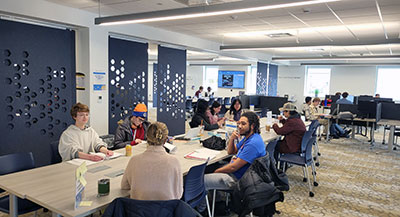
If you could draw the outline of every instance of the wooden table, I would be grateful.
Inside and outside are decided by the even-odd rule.
[[[116,159],[108,160],[88,166],[89,169],[104,165],[108,166],[111,168],[94,173],[87,172],[85,176],[87,183],[83,200],[93,202],[90,207],[80,207],[74,210],[75,182],[74,176],[77,166],[66,162],[33,169],[1,176],[0,177],[0,187],[10,193],[10,216],[14,217],[18,215],[18,204],[16,203],[17,197],[30,200],[44,207],[53,212],[53,216],[65,216],[69,217],[76,216],[85,216],[93,213],[112,202],[116,197],[125,197],[129,196],[129,190],[120,190],[122,176],[110,178],[110,194],[106,196],[97,197],[97,181],[109,173],[125,169],[130,158],[123,156]],[[177,147],[177,151],[173,154],[179,160],[182,170],[184,176],[189,170],[192,166],[199,165],[205,161],[186,159],[183,156],[194,150],[203,147],[198,140],[189,142],[179,141],[173,141]],[[273,131],[267,132],[263,126],[261,133],[265,144],[279,137]],[[147,144],[143,143],[132,147],[134,156],[142,153],[146,150]],[[224,150],[213,159],[209,161],[209,165],[229,156],[225,150]],[[120,149],[115,152],[125,153],[125,149]],[[210,136],[205,131],[205,137]]]

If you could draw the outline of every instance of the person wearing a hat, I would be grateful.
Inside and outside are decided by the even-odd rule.
[[[302,121],[295,105],[289,102],[284,104],[282,108],[279,109],[283,114],[286,119],[285,119],[280,116],[278,118],[283,125],[284,126],[280,127],[275,123],[272,127],[278,135],[283,135],[284,139],[279,141],[275,149],[275,156],[276,161],[279,153],[294,153],[300,151],[302,138],[305,132],[306,132],[306,128],[304,122]]]
[[[125,119],[122,124],[119,125],[115,133],[114,147],[112,148],[115,149],[124,148],[127,144],[133,145],[140,144],[142,140],[146,140],[146,134],[148,127],[151,124],[145,119],[147,116],[147,108],[145,104],[139,104],[137,105],[132,113],[133,114]]]

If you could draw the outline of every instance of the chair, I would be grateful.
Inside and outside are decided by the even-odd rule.
[[[206,199],[207,208],[209,216],[212,216],[210,210],[210,208],[206,188],[205,190],[204,179],[204,174],[206,166],[208,162],[208,159],[206,162],[200,165],[191,167],[188,173],[185,178],[184,185],[184,191],[183,195],[182,200],[189,204],[192,208],[194,208],[200,204],[203,200],[205,197]]]
[[[274,158],[275,150],[276,146],[279,140],[279,139],[279,138],[272,141],[267,144],[266,150],[268,153],[270,157],[276,165],[276,163]]]
[[[198,215],[195,210],[182,200],[151,201],[147,200],[138,200],[127,198],[115,198],[111,203],[106,209],[102,217],[114,217],[118,216],[122,217],[127,216],[143,217],[154,216],[158,216],[162,217],[169,216],[179,217],[183,216],[188,217],[194,217]]]
[[[11,154],[0,156],[0,176],[5,175],[11,173],[27,170],[34,168],[35,166],[33,155],[30,151],[29,153],[19,153]],[[17,198],[18,208],[18,214],[23,214],[35,211],[41,208],[40,206],[28,200]],[[9,195],[0,198],[0,211],[9,214]],[[0,189],[1,191],[5,190]]]
[[[314,150],[314,158],[315,164],[316,166],[320,166],[319,157],[322,154],[320,154],[317,140],[316,138],[314,144],[313,142]],[[317,132],[320,125],[318,120],[313,120],[310,125],[309,128],[310,131],[313,131],[312,136],[313,137],[317,138]]]
[[[51,155],[52,153],[51,160],[51,164],[55,164],[63,162],[62,161],[62,159],[59,153],[58,144],[59,146],[59,141],[57,140],[58,141],[54,141],[50,143],[51,149]]]
[[[314,131],[307,130],[302,139],[301,148],[301,152],[297,153],[281,154],[280,157],[279,161],[281,162],[288,163],[295,165],[302,166],[303,168],[303,173],[304,177],[303,180],[305,183],[308,179],[309,191],[309,196],[313,198],[314,195],[309,177],[308,168],[311,164],[312,169],[313,181],[313,185],[318,187],[318,183],[316,181],[316,174],[314,162],[312,154],[312,148],[314,141],[315,143],[316,137],[312,136],[314,132]]]
[[[220,103],[222,105],[223,104],[223,100],[222,97],[218,97],[217,99],[216,97],[216,101]]]
[[[230,99],[230,97],[225,97],[223,102],[225,102],[222,104],[226,106],[231,104]]]

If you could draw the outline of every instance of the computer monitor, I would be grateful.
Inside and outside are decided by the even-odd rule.
[[[242,103],[242,109],[249,109],[250,107],[250,99],[248,95],[242,95],[237,97],[239,98],[239,99]]]
[[[374,98],[374,101],[377,102],[393,102],[393,99],[391,98]]]
[[[379,102],[382,104],[381,113],[381,118],[383,119],[396,120],[400,120],[400,113],[397,111],[400,111],[400,104],[397,104],[389,102]]]
[[[353,114],[359,115],[357,114],[359,114],[358,107],[357,105],[349,104],[339,104],[338,107],[338,113],[343,112],[351,112]]]
[[[260,97],[259,95],[249,95],[249,101],[250,105],[255,105],[253,106],[257,108],[259,107]]]
[[[260,108],[266,108],[270,111],[272,111],[272,113],[277,115],[280,114],[279,108],[281,108],[287,101],[288,103],[288,98],[283,97],[267,96],[260,96]]]

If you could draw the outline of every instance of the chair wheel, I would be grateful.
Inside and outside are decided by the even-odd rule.
[[[307,182],[307,178],[303,178],[303,182]]]
[[[315,157],[313,157],[313,160],[316,161],[318,159]]]
[[[314,193],[313,192],[309,192],[309,196],[312,197],[314,197]]]
[[[393,150],[397,150],[397,148],[395,147],[393,147]]]
[[[314,186],[318,186],[319,184],[316,182],[313,183]]]
[[[318,156],[321,156],[320,152],[319,154],[318,152]]]
[[[317,162],[314,164],[318,167],[321,165],[319,164],[321,163]]]

